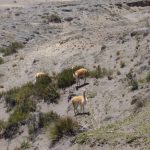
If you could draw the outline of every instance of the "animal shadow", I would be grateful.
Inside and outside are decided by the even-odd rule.
[[[91,115],[90,112],[86,112],[82,113],[79,113],[74,116],[85,115],[89,115],[87,116]]]
[[[85,83],[79,86],[76,86],[76,90],[77,90],[87,85],[89,85],[89,83]]]

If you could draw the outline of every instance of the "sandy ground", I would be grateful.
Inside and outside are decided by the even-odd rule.
[[[85,1],[65,1],[61,0],[57,2],[53,0],[33,0],[35,1],[27,0],[26,1],[20,0],[12,1],[0,0],[0,20],[0,46],[6,45],[15,40],[25,42],[25,48],[21,50],[16,54],[4,58],[4,64],[0,65],[0,85],[4,85],[4,88],[0,88],[0,92],[9,90],[14,87],[19,86],[29,81],[34,81],[35,72],[44,71],[50,74],[53,72],[59,72],[63,69],[75,65],[83,65],[91,69],[99,64],[103,67],[108,68],[113,70],[113,80],[108,80],[107,78],[95,80],[96,79],[88,79],[89,84],[86,88],[89,94],[94,93],[94,97],[89,99],[85,109],[93,114],[89,116],[80,116],[74,117],[72,108],[67,114],[68,105],[67,100],[68,94],[70,89],[74,89],[74,86],[67,89],[65,94],[62,93],[59,104],[55,104],[48,105],[43,102],[39,103],[41,113],[53,110],[63,116],[69,115],[78,121],[80,124],[89,129],[96,129],[105,124],[128,117],[132,112],[131,100],[134,95],[141,94],[146,95],[146,89],[141,87],[138,91],[131,92],[125,80],[126,75],[130,69],[134,70],[138,78],[142,78],[150,69],[148,62],[150,59],[150,31],[150,22],[149,18],[150,14],[150,7],[131,7],[124,5],[121,9],[116,6],[111,7],[111,3],[108,1],[89,0]],[[9,145],[9,150],[14,150],[15,147],[21,144],[28,136],[26,127],[23,127],[24,133],[11,141],[8,146],[8,141],[0,138],[0,145],[2,145],[2,150],[6,150]],[[45,132],[38,136],[30,149],[48,150],[50,142]],[[64,137],[53,149],[55,150],[66,149],[75,150],[73,149],[89,150],[93,149],[88,146],[84,146],[76,145],[70,146],[70,140]],[[41,16],[52,13],[57,11],[63,20],[61,24],[44,24]],[[7,121],[9,115],[6,111],[4,102],[1,98],[0,107],[0,119]],[[114,148],[117,150],[140,150],[141,148],[136,148],[125,145],[119,145]],[[95,147],[94,149],[109,150],[112,146],[106,145],[102,147]],[[125,62],[125,68],[120,68],[120,61]],[[69,22],[64,19],[72,16],[73,20]],[[82,89],[74,92],[81,95]],[[135,36],[130,36],[134,31],[138,34]],[[118,71],[120,71],[121,75],[117,75]],[[119,50],[119,56],[116,54]],[[12,66],[16,63],[16,67]],[[144,34],[146,31],[147,35]]]
[[[69,2],[73,0],[35,0],[34,1],[28,0],[0,0],[0,7],[4,7],[5,8],[10,7],[8,8],[15,7],[28,7],[35,4],[43,3],[58,2]],[[76,0],[74,0],[74,1],[78,1]]]

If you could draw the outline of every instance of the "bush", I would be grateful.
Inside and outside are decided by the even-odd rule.
[[[25,118],[26,120],[28,116],[29,118],[29,112],[27,111],[22,110],[21,107],[16,107],[14,111],[10,116],[8,122],[10,124],[17,124],[25,120]]]
[[[55,13],[49,16],[43,16],[41,17],[46,20],[43,21],[47,23],[53,22],[51,23],[61,23],[61,18],[59,17],[57,13]]]
[[[56,85],[52,84],[49,84],[44,91],[43,96],[45,102],[52,103],[57,103],[60,96],[58,91]]]
[[[53,84],[51,79],[49,78],[43,78],[45,79],[40,79],[34,84],[30,82],[26,84],[21,87],[15,88],[8,91],[2,94],[3,95],[4,95],[6,103],[8,106],[10,110],[18,104],[24,103],[25,101],[30,99],[34,97],[39,98],[43,98],[46,100],[44,101],[53,102],[58,102],[55,100],[59,98],[59,94],[57,90],[57,87]],[[34,102],[30,100],[29,102],[34,103]]]
[[[20,104],[22,101],[28,99],[32,94],[33,96],[34,90],[34,85],[32,83],[28,83],[26,84],[21,87],[15,88],[8,91],[2,94],[4,95],[6,104],[8,105],[11,110],[15,105],[16,107],[16,104]]]
[[[79,127],[78,123],[73,120],[69,117],[63,117],[65,118],[61,118],[56,121],[53,125],[53,126],[50,127],[50,137],[52,141],[52,144],[56,144],[54,143],[56,142],[65,135],[69,136],[76,135],[74,134],[78,131]]]
[[[19,129],[19,125],[18,124],[14,124],[8,123],[5,128],[3,135],[4,138],[8,138],[8,139],[12,138],[16,133],[17,135],[17,133]]]
[[[150,82],[150,73],[148,73],[146,77],[146,81],[149,82]]]
[[[3,56],[7,56],[12,54],[17,53],[17,50],[23,48],[24,47],[22,43],[16,42],[11,43],[8,47],[4,48],[5,47],[0,48],[0,52],[4,53],[3,54]]]
[[[58,87],[61,88],[65,88],[70,86],[74,84],[75,82],[75,80],[73,76],[73,72],[71,68],[67,68],[69,69],[64,69],[62,72],[57,75],[57,79]]]
[[[4,130],[5,126],[5,122],[2,120],[0,120],[0,133]]]
[[[138,81],[136,80],[131,80],[130,85],[131,83],[132,88],[130,89],[133,91],[138,89]]]
[[[41,128],[46,127],[57,120],[58,120],[59,117],[58,114],[54,113],[56,112],[51,111],[47,113],[44,113],[40,114],[39,119],[39,127]]]
[[[126,76],[128,80],[129,84],[131,87],[131,91],[137,90],[139,86],[138,83],[137,79],[135,77],[137,76],[133,75],[132,71],[130,71]]]
[[[47,73],[47,76],[42,76],[37,78],[36,84],[44,84],[46,86],[50,83],[52,82],[51,76],[50,78]]]
[[[0,64],[3,64],[4,62],[3,58],[1,56],[0,58]]]

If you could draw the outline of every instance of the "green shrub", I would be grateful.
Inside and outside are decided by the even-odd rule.
[[[2,120],[0,120],[0,134],[3,129],[4,131],[5,125],[6,123]]]
[[[138,86],[138,81],[136,80],[131,80],[130,83],[132,87],[131,89],[132,91],[137,90],[139,85]]]
[[[150,73],[148,73],[146,77],[146,81],[149,82],[150,82]]]
[[[0,64],[3,64],[4,62],[3,58],[1,56],[0,58]]]
[[[79,127],[78,123],[73,120],[72,118],[68,117],[63,117],[65,118],[61,118],[56,121],[53,125],[54,126],[50,126],[50,137],[52,141],[52,144],[56,144],[54,143],[56,142],[65,135],[69,136],[74,135],[76,135],[74,134],[78,131]]]
[[[7,56],[12,54],[17,53],[17,50],[23,48],[24,47],[22,43],[16,42],[11,43],[8,47],[4,48],[5,47],[0,48],[0,52],[3,53],[3,56]]]
[[[44,91],[43,94],[44,101],[50,103],[57,103],[60,96],[57,88],[54,84],[49,84]]]
[[[5,96],[6,105],[7,103],[9,107],[12,108],[23,101],[24,100],[28,99],[35,91],[34,90],[34,86],[31,82],[29,83],[28,83],[22,86],[23,87],[14,88],[2,94]]]
[[[36,128],[34,124],[29,124],[28,127],[28,131],[29,135],[32,135],[37,132],[37,126]]]
[[[29,112],[23,111],[20,107],[16,107],[14,111],[10,116],[8,122],[10,124],[18,124],[18,123],[23,121],[28,118],[26,117],[29,117]]]
[[[75,80],[73,76],[73,72],[71,68],[67,68],[69,69],[64,69],[62,72],[57,75],[57,80],[59,89],[60,88],[65,88],[70,86],[74,84],[75,82]]]
[[[39,119],[39,127],[41,128],[46,127],[57,120],[58,120],[59,117],[58,114],[52,111],[51,111],[47,113],[44,113],[40,114]]]
[[[35,91],[34,95],[40,98],[44,98],[45,93],[44,93],[47,87],[52,83],[52,79],[50,77],[46,77],[42,76],[44,77],[39,78],[35,84],[34,87],[34,93]]]
[[[42,84],[46,86],[50,83],[52,82],[51,76],[50,78],[47,74],[47,76],[42,76],[37,78],[36,84],[39,85],[37,84]]]
[[[29,149],[30,145],[28,141],[23,141],[21,144],[20,149],[23,150]]]

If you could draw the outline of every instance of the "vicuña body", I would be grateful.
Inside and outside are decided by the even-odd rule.
[[[81,111],[81,113],[84,113],[84,107],[87,101],[86,92],[84,89],[83,94],[84,95],[76,96],[72,97],[71,102],[73,106],[75,115],[78,113],[78,109],[77,111],[79,105],[80,105]]]
[[[77,80],[76,81],[77,86],[80,86],[80,79],[84,79],[84,83],[85,85],[87,74],[88,74],[88,70],[84,68],[82,68],[77,70],[73,73],[73,77]],[[72,69],[73,69],[73,68],[72,67]]]
[[[47,73],[42,72],[38,72],[39,73],[36,73],[35,77],[36,79],[36,83],[38,79],[42,77],[49,77]]]

